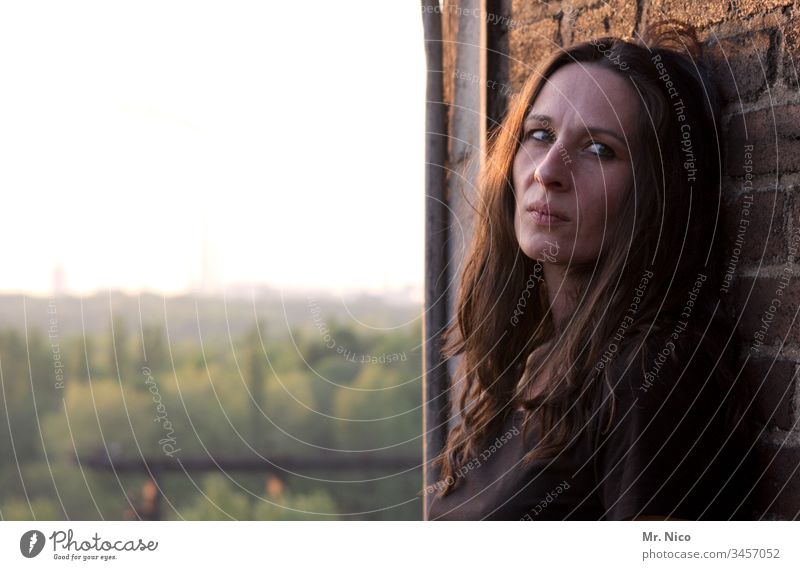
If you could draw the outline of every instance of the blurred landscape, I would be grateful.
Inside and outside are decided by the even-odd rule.
[[[45,2],[5,6],[0,39],[5,51],[19,56],[4,59],[0,141],[5,159],[0,178],[13,203],[0,232],[8,244],[0,311],[0,520],[184,519],[422,519],[421,331],[425,203],[425,53],[419,5],[378,5],[346,15],[332,2],[294,5],[289,21],[267,4],[119,4]],[[367,68],[371,79],[354,91],[348,79]],[[388,131],[383,116],[389,108],[403,118]],[[312,41],[298,41],[297,27]]]
[[[126,294],[112,291],[85,297],[0,295],[0,483],[0,516],[5,520],[74,520],[159,518],[163,520],[257,520],[312,519],[329,520],[422,519],[421,304],[367,295],[347,299],[264,290],[233,296]],[[141,469],[123,469],[140,463]]]

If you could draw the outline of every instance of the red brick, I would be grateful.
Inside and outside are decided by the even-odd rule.
[[[773,84],[775,77],[775,30],[762,30],[754,33],[745,34],[711,43],[705,47],[703,53],[707,60],[710,74],[719,88],[725,102],[756,98],[768,84]]]
[[[675,18],[699,27],[703,27],[720,22],[726,17],[729,9],[729,0],[706,0],[700,3],[693,0],[657,0],[647,4],[644,14],[644,19],[647,24],[668,18]]]
[[[726,148],[727,174],[734,176],[743,176],[745,172],[744,159],[744,145],[753,144],[752,159],[753,174],[775,173],[777,165],[781,174],[800,170],[800,105],[790,104],[736,115],[731,118],[726,139]]]
[[[797,275],[791,275],[788,284],[783,290],[782,296],[778,294],[780,280],[775,277],[759,277],[757,283],[753,286],[754,279],[750,277],[740,279],[733,288],[736,310],[741,314],[740,330],[744,344],[743,351],[749,351],[752,357],[763,353],[765,347],[778,347],[780,343],[795,344],[800,340],[800,324],[797,320],[798,300],[800,296],[800,288]],[[780,301],[774,316],[770,317],[769,309],[774,299]],[[763,331],[763,345],[759,347],[754,341],[756,333]],[[763,325],[762,318],[769,324]]]
[[[609,1],[596,8],[578,11],[571,17],[562,19],[562,34],[571,36],[571,44],[597,37],[609,35],[628,37],[632,35],[636,24],[636,7],[635,3],[624,1]],[[563,29],[569,27],[568,31]]]
[[[800,14],[795,10],[788,22],[782,28],[784,35],[784,56],[783,61],[784,75],[788,83],[795,88],[798,84],[798,74],[800,71]]]
[[[784,262],[787,257],[787,249],[785,213],[786,195],[785,191],[768,190],[770,191],[750,192],[739,197],[727,210],[727,225],[725,233],[726,249],[726,262],[736,263],[737,270],[746,265],[760,262],[764,265]],[[732,259],[738,244],[739,260]],[[740,229],[745,229],[740,239]]]
[[[732,4],[734,9],[734,13],[733,17],[745,17],[767,12],[792,4],[792,0],[733,0]]]
[[[530,24],[542,19],[555,16],[562,10],[560,2],[555,1],[533,0],[512,0],[511,7],[513,26]],[[579,2],[572,2],[572,6],[578,7]],[[591,2],[595,0],[583,0],[584,3]]]
[[[551,19],[546,19],[531,25],[518,28],[514,28],[509,31],[509,47],[511,59],[510,82],[515,92],[518,92],[524,82],[538,67],[541,62],[560,46],[558,39],[558,21]]]
[[[790,227],[796,232],[800,227],[800,188],[792,187],[788,191],[788,195],[787,199],[789,202],[789,221],[791,225]],[[795,262],[800,262],[800,252],[795,252],[794,256]],[[787,239],[791,239],[791,233],[787,231]]]

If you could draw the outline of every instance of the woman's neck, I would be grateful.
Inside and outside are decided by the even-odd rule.
[[[578,280],[567,271],[567,266],[558,264],[542,263],[543,273],[552,320],[557,331],[561,331],[575,309],[578,286]]]
[[[552,321],[555,327],[557,337],[562,332],[563,328],[570,319],[575,309],[577,297],[584,273],[579,271],[567,271],[567,266],[546,263],[542,263],[542,271],[545,284],[545,288]],[[527,386],[520,387],[522,399],[528,400],[542,393],[545,388],[541,378],[534,378],[527,381]],[[524,409],[518,406],[517,410]]]

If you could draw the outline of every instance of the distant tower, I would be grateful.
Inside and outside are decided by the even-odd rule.
[[[56,297],[64,296],[66,293],[66,274],[63,266],[59,263],[54,267],[52,275],[52,288],[53,296]]]

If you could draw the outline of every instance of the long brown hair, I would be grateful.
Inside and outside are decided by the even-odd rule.
[[[688,343],[696,341],[710,322],[704,342],[729,342],[735,334],[718,304],[721,269],[722,226],[721,151],[718,94],[701,65],[701,49],[693,27],[669,19],[650,26],[636,41],[606,36],[558,50],[527,80],[499,126],[490,135],[486,165],[479,178],[480,199],[476,208],[475,232],[463,270],[456,306],[456,318],[444,333],[443,353],[447,359],[462,355],[453,384],[453,414],[459,417],[433,467],[440,470],[439,495],[447,495],[458,483],[457,471],[490,439],[517,405],[525,406],[525,425],[535,422],[542,437],[525,461],[558,453],[589,421],[592,403],[607,376],[609,356],[621,353],[623,346],[652,344],[662,331],[671,330],[699,278],[702,286],[693,299],[692,325],[683,334]],[[592,267],[569,267],[571,274],[582,278],[571,320],[558,335],[550,314],[540,264],[522,253],[512,224],[516,206],[510,172],[522,135],[523,121],[548,78],[561,67],[573,63],[600,65],[630,79],[639,95],[644,112],[640,113],[635,140],[631,141],[634,181],[611,224],[609,242]],[[535,378],[546,388],[530,400],[522,398]],[[730,382],[731,371],[722,364],[718,375]]]

